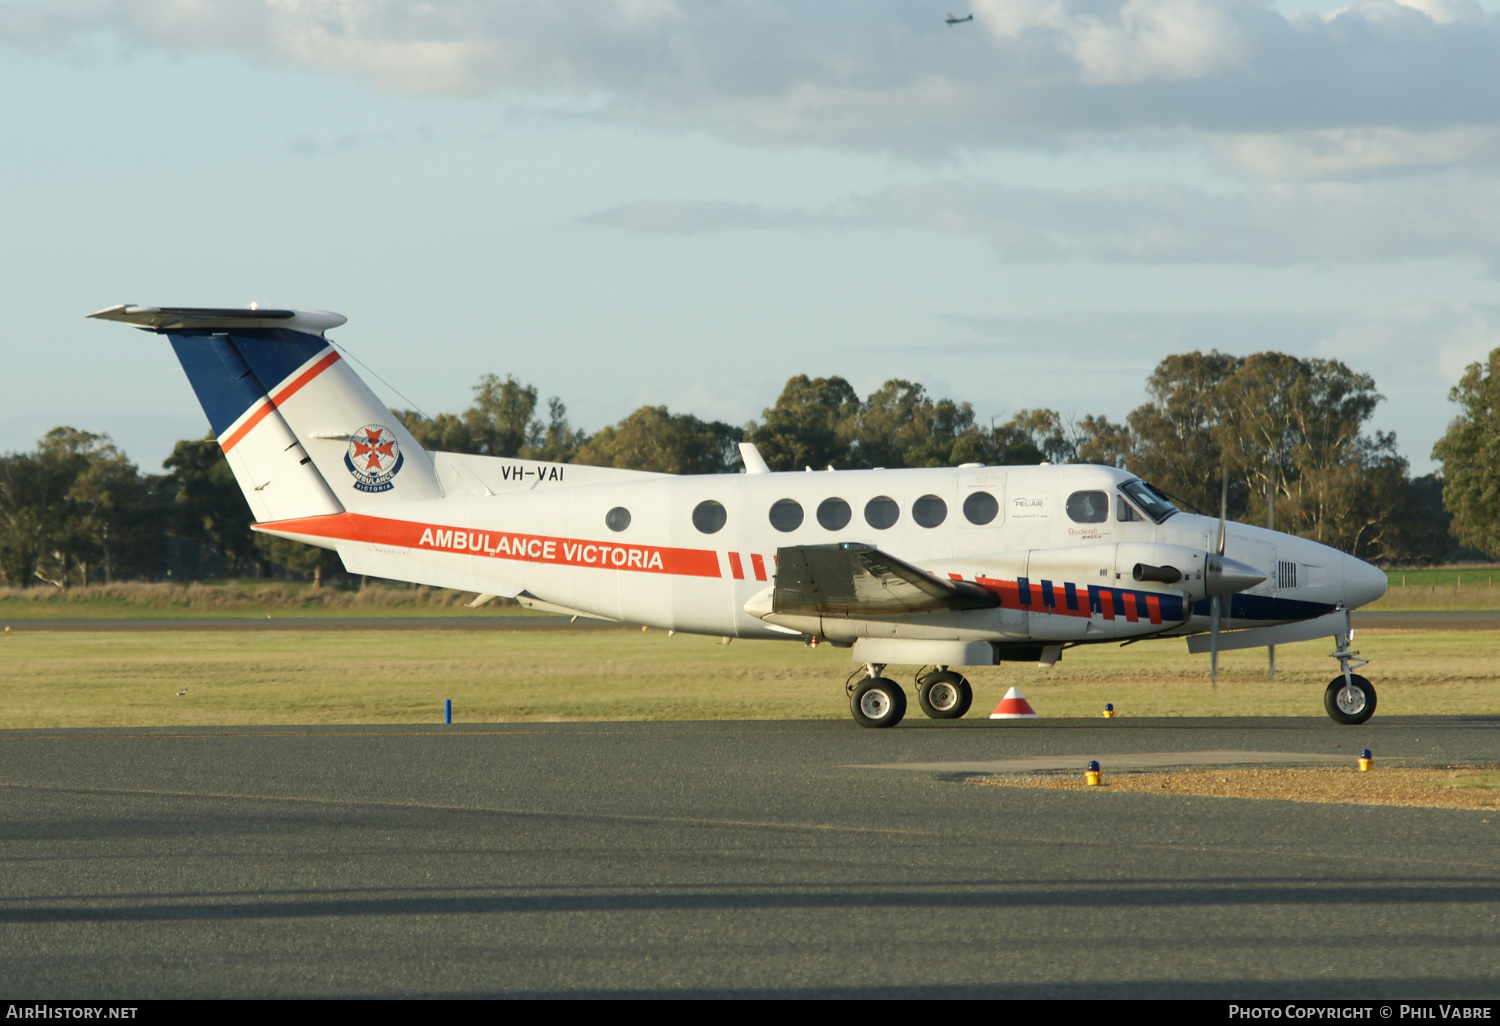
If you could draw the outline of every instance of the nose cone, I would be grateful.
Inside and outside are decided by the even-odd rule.
[[[1344,588],[1344,604],[1351,609],[1363,606],[1378,600],[1387,592],[1389,583],[1385,573],[1378,568],[1351,556],[1345,556],[1343,560]]]

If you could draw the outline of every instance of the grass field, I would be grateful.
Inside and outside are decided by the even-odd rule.
[[[1368,608],[1375,610],[1477,610],[1500,609],[1500,566],[1475,566],[1444,567],[1386,570],[1390,586],[1387,596]]]
[[[0,622],[21,622],[29,619],[283,616],[312,617],[409,616],[473,616],[537,615],[506,600],[494,601],[475,611],[466,607],[475,594],[442,589],[378,583],[362,588],[315,587],[309,582],[256,579],[235,579],[180,584],[157,582],[129,582],[59,591],[50,587],[0,588]]]
[[[1500,582],[1500,565],[1480,564],[1466,564],[1453,566],[1388,569],[1386,573],[1393,590],[1398,590],[1403,587],[1434,587],[1491,588]]]
[[[847,650],[768,642],[718,643],[713,639],[652,633],[382,632],[28,633],[0,634],[0,724],[2,728],[439,722],[444,699],[453,699],[457,721],[839,718],[849,715],[842,682],[853,667]],[[1097,716],[1108,701],[1122,716],[1322,715],[1322,692],[1336,670],[1326,640],[1281,647],[1276,683],[1266,681],[1264,650],[1225,653],[1218,690],[1209,686],[1207,658],[1190,656],[1181,641],[1073,649],[1050,671],[1020,664],[974,670],[975,716],[988,713],[1010,685],[1020,686],[1042,717]],[[1500,712],[1500,634],[1365,630],[1357,644],[1373,664],[1364,671],[1377,684],[1381,714],[1487,714]],[[914,671],[904,667],[897,677],[906,685]],[[907,689],[916,716],[914,689]]]

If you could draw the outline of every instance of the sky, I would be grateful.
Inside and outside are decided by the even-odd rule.
[[[573,423],[593,431],[647,402],[738,424],[760,415],[792,374],[844,375],[862,394],[896,376],[973,405],[981,423],[1033,406],[1121,419],[1145,399],[1144,380],[1162,357],[1199,348],[1335,359],[1372,376],[1384,397],[1370,428],[1395,432],[1415,474],[1433,469],[1429,451],[1454,413],[1447,391],[1500,341],[1500,13],[1470,0],[1364,0],[1351,4],[1233,0],[474,0],[0,0],[0,451],[26,450],[57,424],[110,434],[145,471],[156,471],[176,439],[204,435],[208,426],[164,339],[83,318],[114,303],[290,307],[339,311],[351,320],[331,335],[377,376],[366,378],[393,407],[461,411],[481,373],[511,374],[566,402]]]

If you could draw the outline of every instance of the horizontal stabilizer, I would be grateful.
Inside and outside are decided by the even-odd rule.
[[[221,330],[255,328],[279,328],[321,335],[324,331],[346,323],[347,318],[337,313],[280,309],[236,308],[151,307],[121,304],[86,315],[90,318],[115,321],[160,332],[198,330]]]
[[[858,543],[779,547],[772,603],[774,614],[853,617],[907,615],[997,607],[999,595],[972,583],[942,579],[870,546]]]

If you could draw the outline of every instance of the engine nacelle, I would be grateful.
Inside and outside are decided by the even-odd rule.
[[[1142,542],[1078,545],[985,557],[971,557],[923,563],[923,568],[940,575],[955,575],[1000,592],[1003,608],[1024,610],[1028,615],[1027,633],[1034,639],[1083,640],[1091,636],[1136,637],[1162,632],[1190,618],[1194,602],[1252,587],[1266,577],[1254,568],[1189,546]]]

